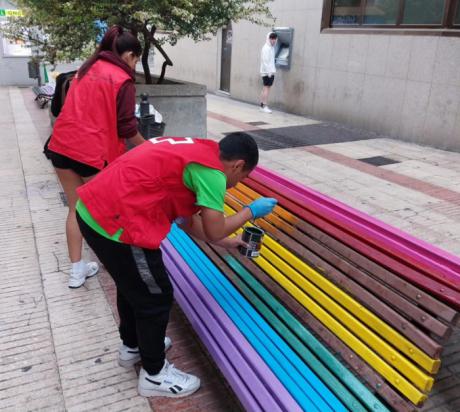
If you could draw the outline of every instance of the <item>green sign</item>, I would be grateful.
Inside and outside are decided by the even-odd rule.
[[[0,9],[0,16],[13,17],[18,17],[23,16],[23,14],[22,10],[4,9]]]

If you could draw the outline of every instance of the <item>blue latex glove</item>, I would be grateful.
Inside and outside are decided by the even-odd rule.
[[[266,215],[270,213],[273,209],[277,203],[277,200],[273,198],[267,198],[263,197],[257,199],[247,206],[250,209],[253,216],[253,219],[257,219]]]

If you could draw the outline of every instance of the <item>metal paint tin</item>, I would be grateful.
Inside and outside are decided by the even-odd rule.
[[[250,258],[254,258],[259,256],[263,237],[264,235],[264,231],[257,227],[254,226],[250,227],[245,227],[243,232],[242,239],[244,242],[248,244],[248,248],[241,246],[239,248],[240,253],[245,256]]]

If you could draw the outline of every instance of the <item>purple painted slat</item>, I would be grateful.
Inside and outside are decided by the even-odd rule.
[[[402,257],[431,276],[440,280],[460,291],[460,258],[416,238],[402,231],[369,216],[338,201],[262,167],[258,167],[252,173],[251,177],[264,183],[300,204],[310,204],[316,206],[323,214],[336,221],[341,221],[346,226],[366,239],[372,238],[378,242],[379,246],[384,247],[392,253]]]
[[[204,327],[204,322],[196,316],[196,308],[186,298],[188,292],[183,292],[180,288],[183,284],[181,286],[173,276],[172,282],[175,289],[174,297],[186,315],[191,324],[203,343],[207,348],[213,358],[235,392],[239,400],[246,410],[255,412],[258,411],[262,412],[263,410],[257,402],[240,377],[234,367],[221,351],[218,344],[211,333]]]
[[[248,410],[253,411],[261,410],[280,411],[301,411],[300,407],[290,394],[241,333],[200,281],[193,273],[168,240],[162,242],[162,248],[165,252],[164,261],[171,274],[177,290],[177,298],[185,312],[191,319],[193,326],[203,341],[241,401]],[[194,301],[191,305],[187,300]],[[181,290],[187,289],[186,293]]]

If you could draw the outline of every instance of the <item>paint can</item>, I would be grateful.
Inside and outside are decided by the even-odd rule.
[[[259,256],[263,237],[264,235],[264,231],[258,227],[252,226],[250,227],[245,227],[243,231],[242,240],[249,245],[247,248],[242,246],[239,247],[239,250],[242,255],[250,258],[254,258]]]

